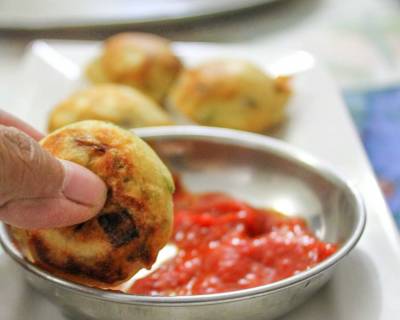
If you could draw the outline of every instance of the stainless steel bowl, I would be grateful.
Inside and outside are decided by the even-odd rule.
[[[224,191],[246,200],[257,206],[272,207],[292,215],[300,215],[306,219],[313,230],[321,239],[340,243],[340,249],[333,255],[315,267],[278,282],[249,289],[218,294],[191,296],[159,297],[132,295],[104,291],[75,284],[56,277],[38,268],[25,260],[13,244],[6,230],[5,225],[1,226],[0,238],[3,248],[21,267],[29,283],[61,308],[64,314],[74,319],[130,319],[162,320],[167,319],[227,319],[231,320],[256,319],[273,319],[287,312],[304,301],[326,282],[336,264],[350,252],[360,238],[365,225],[366,217],[361,199],[355,191],[343,178],[316,159],[282,142],[262,136],[230,130],[204,127],[181,126],[177,127],[145,128],[134,131],[151,144],[171,169],[181,174],[186,185],[193,191]]]

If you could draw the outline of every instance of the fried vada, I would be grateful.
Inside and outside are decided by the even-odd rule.
[[[182,68],[182,63],[172,50],[170,43],[167,39],[151,34],[131,32],[127,32],[114,35],[105,41],[102,52],[99,57],[95,58],[88,66],[86,72],[88,79],[94,83],[114,82],[135,87],[151,97],[158,102],[162,102],[167,92],[177,77]]]
[[[287,78],[282,77],[274,78],[268,75],[256,66],[246,61],[245,60],[213,60],[202,64],[194,68],[183,71],[170,93],[168,99],[168,105],[176,112],[194,122],[202,125],[222,127],[258,132],[263,132],[281,123],[284,118],[285,110],[291,91]]]
[[[91,170],[104,180],[108,188],[106,204],[96,217],[78,225],[54,229],[24,230],[12,227],[12,232],[18,245],[27,258],[45,269],[61,277],[86,285],[108,288],[119,284],[130,278],[141,268],[150,268],[157,256],[158,252],[168,241],[172,228],[172,196],[174,189],[174,183],[168,170],[149,146],[135,135],[114,125],[98,121],[83,121],[62,128],[45,137],[41,142],[42,147],[57,157],[77,163]]]
[[[127,129],[139,127],[171,125],[172,122],[168,114],[154,101],[136,89],[124,85],[112,84],[100,84],[78,91],[57,105],[52,111],[49,117],[48,126],[48,131],[51,132],[66,125],[83,120],[97,120],[108,121]]]

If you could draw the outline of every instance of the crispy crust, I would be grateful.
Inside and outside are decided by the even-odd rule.
[[[57,157],[78,163],[90,169],[104,180],[109,190],[106,203],[102,211],[94,218],[82,224],[58,229],[26,230],[12,228],[16,239],[26,257],[51,272],[73,281],[88,285],[102,287],[111,287],[128,279],[142,267],[150,267],[155,260],[159,251],[168,241],[172,227],[172,195],[174,186],[170,173],[153,151],[140,139],[132,134],[113,125],[98,121],[84,121],[63,128],[44,138],[41,142],[42,146]]]
[[[94,83],[98,83],[111,82],[124,84],[135,87],[142,91],[160,103],[182,69],[182,64],[172,51],[169,40],[154,35],[142,33],[131,33],[121,33],[113,36],[105,41],[102,54],[88,65],[86,72],[87,77]]]
[[[51,113],[49,118],[48,129],[51,132],[66,125],[83,120],[97,120],[108,121],[127,129],[138,127],[157,126],[169,125],[172,124],[168,114],[154,101],[135,89],[124,85],[112,84],[99,84],[76,92],[56,106]]]
[[[287,77],[274,79],[270,77],[254,65],[243,60],[213,60],[183,72],[172,89],[168,99],[168,104],[173,108],[195,122],[204,125],[225,127],[249,131],[262,132],[279,124],[284,119],[284,109],[291,92]]]

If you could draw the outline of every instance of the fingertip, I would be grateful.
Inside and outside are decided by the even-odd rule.
[[[76,203],[93,209],[92,215],[97,214],[99,210],[103,207],[106,199],[107,191],[105,183],[94,173],[84,167],[72,162],[64,160],[60,160],[64,168],[65,175],[64,180],[63,189],[62,191],[64,196],[69,200]]]

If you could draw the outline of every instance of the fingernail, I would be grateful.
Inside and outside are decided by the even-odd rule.
[[[100,209],[104,204],[107,190],[104,182],[99,177],[89,170],[75,163],[64,160],[60,160],[64,168],[65,174],[63,189],[64,196],[69,200],[88,206],[95,207]]]

